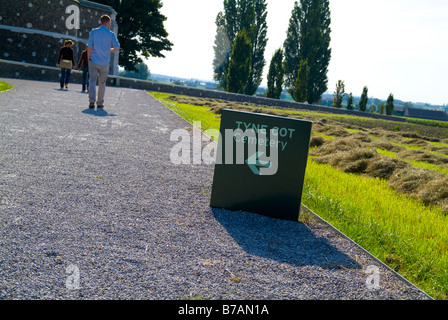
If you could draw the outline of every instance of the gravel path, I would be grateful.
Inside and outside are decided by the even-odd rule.
[[[425,294],[401,280],[358,247],[325,224],[317,221],[307,224],[277,220],[245,212],[231,212],[209,208],[213,169],[211,165],[175,165],[170,162],[171,130],[189,127],[187,123],[144,91],[107,87],[105,111],[101,112],[87,110],[87,95],[80,92],[80,85],[71,84],[69,91],[57,90],[58,83],[3,79],[16,87],[0,95],[0,299],[187,299],[192,297],[214,299],[428,299]],[[367,287],[367,266],[379,266],[379,290]]]

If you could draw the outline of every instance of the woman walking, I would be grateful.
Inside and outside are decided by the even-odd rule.
[[[78,62],[78,70],[83,72],[82,73],[82,92],[86,92],[86,88],[88,93],[89,89],[89,83],[88,64],[88,60],[87,49],[81,53],[81,56]]]
[[[74,60],[74,53],[72,47],[74,43],[72,40],[66,40],[64,43],[64,47],[61,48],[59,54],[57,65],[58,69],[60,66],[61,70],[60,85],[61,89],[63,89],[65,83],[65,88],[68,89],[68,85],[70,78],[71,69],[75,69],[76,68]]]

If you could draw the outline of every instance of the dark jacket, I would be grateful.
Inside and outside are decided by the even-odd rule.
[[[81,54],[81,56],[78,63],[78,69],[80,69],[82,67],[87,67],[88,65],[88,59],[87,50],[84,50]]]
[[[64,47],[61,48],[59,53],[58,62],[56,63],[60,64],[61,60],[68,60],[72,61],[73,66],[75,66],[74,56],[74,52],[72,48],[64,46]]]

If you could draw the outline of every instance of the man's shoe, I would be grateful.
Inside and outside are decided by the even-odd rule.
[[[68,84],[65,84],[65,89],[68,89]]]
[[[104,105],[98,105],[97,108],[99,109],[103,109],[104,107]]]
[[[94,103],[90,103],[89,106],[90,109],[94,109],[95,108],[95,104]]]

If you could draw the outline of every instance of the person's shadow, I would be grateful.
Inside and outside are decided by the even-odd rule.
[[[84,110],[83,109],[82,113],[99,117],[113,117],[118,115],[114,114],[109,113],[105,110],[100,108],[101,109],[94,109],[88,108]]]

